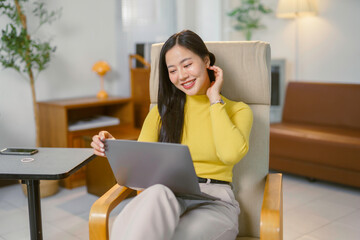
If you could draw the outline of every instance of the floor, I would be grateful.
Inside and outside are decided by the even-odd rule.
[[[360,189],[346,187],[322,182],[310,182],[306,179],[290,175],[284,175],[283,181],[284,193],[283,197],[284,201],[284,240],[356,240],[360,239]],[[85,186],[71,190],[61,188],[59,193],[51,197],[43,198],[41,202],[44,239],[58,240],[63,239],[71,240],[88,239],[88,216],[90,207],[97,197],[87,193]],[[23,193],[20,184],[0,188],[0,240],[23,240],[30,239],[29,234],[29,230],[27,206],[27,199]],[[111,218],[110,226],[117,212],[116,208]]]

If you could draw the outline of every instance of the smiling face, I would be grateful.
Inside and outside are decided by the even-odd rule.
[[[165,56],[166,63],[170,80],[174,85],[176,87],[183,92],[188,95],[204,95],[210,86],[210,82],[209,77],[207,71],[207,67],[209,67],[210,62],[208,56],[204,59],[188,49],[179,45],[176,45],[168,51]]]

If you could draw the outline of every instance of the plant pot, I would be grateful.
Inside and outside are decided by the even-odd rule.
[[[55,194],[59,191],[59,180],[40,180],[40,197],[43,198],[54,195]],[[26,184],[22,184],[22,189],[25,195],[26,197],[27,195],[27,186]]]

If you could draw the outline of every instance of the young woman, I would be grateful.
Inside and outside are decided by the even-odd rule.
[[[193,32],[186,30],[173,35],[165,42],[160,53],[158,105],[152,108],[143,125],[138,141],[181,143],[189,147],[199,181],[201,191],[216,197],[221,200],[193,200],[176,197],[172,191],[163,185],[155,185],[146,189],[126,205],[114,222],[111,235],[111,239],[182,239],[235,239],[238,232],[238,216],[240,210],[231,188],[233,166],[244,157],[249,148],[249,137],[252,124],[252,111],[245,103],[231,101],[220,94],[224,79],[222,69],[214,65],[215,56],[209,52],[201,38]],[[109,132],[103,131],[93,137],[92,146],[96,155],[104,156],[104,146],[103,141],[113,137]]]

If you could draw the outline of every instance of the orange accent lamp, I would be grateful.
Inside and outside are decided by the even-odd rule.
[[[106,73],[111,70],[110,65],[105,61],[98,61],[93,65],[92,70],[97,73],[100,77],[101,83],[101,87],[100,91],[97,94],[97,98],[102,99],[106,99],[108,96],[107,92],[104,89],[104,78],[103,78]]]

